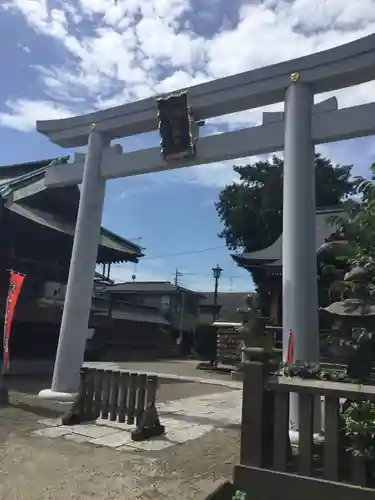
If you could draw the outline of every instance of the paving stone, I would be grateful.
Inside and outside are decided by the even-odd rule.
[[[117,448],[122,446],[132,441],[131,440],[131,436],[130,432],[122,431],[124,432],[117,432],[95,439],[90,439],[90,443],[100,446],[106,446],[112,448]]]
[[[74,434],[78,434],[90,438],[98,438],[103,437],[107,435],[113,434],[116,432],[121,432],[121,429],[115,429],[110,427],[106,427],[94,424],[80,424],[78,425],[71,426],[71,429]]]
[[[81,444],[84,443],[89,443],[92,441],[87,436],[76,434],[68,434],[64,436],[64,438],[70,441]]]
[[[34,432],[35,435],[46,437],[53,438],[64,436],[68,434],[71,434],[71,429],[67,426],[61,426],[57,427],[49,427],[35,431]]]
[[[55,419],[47,419],[38,422],[47,426],[47,428],[39,430],[35,434],[48,437],[54,437],[65,436],[70,440],[80,443],[88,442],[100,446],[105,446],[119,450],[126,451],[134,450],[157,451],[178,444],[197,439],[216,428],[220,428],[230,425],[239,425],[241,420],[242,394],[239,390],[217,393],[171,401],[157,405],[161,422],[166,427],[166,435],[141,442],[132,442],[130,433],[135,429],[135,425],[130,425],[125,423],[113,422],[107,419],[98,419],[95,423],[83,424],[71,426],[61,426],[59,421]]]
[[[181,443],[195,439],[197,439],[202,436],[206,433],[211,431],[215,428],[211,425],[204,425],[198,424],[192,425],[188,421],[185,424],[175,428],[170,427],[170,429],[167,428],[166,435],[169,440],[175,443]]]
[[[242,392],[237,390],[225,393],[225,395],[218,393],[196,397],[186,398],[182,400],[172,401],[158,405],[160,415],[171,415],[186,416],[192,418],[205,418],[214,422],[218,425],[237,425],[241,422],[242,402]]]
[[[117,449],[122,450],[129,448],[146,451],[159,451],[161,450],[177,444],[181,444],[191,440],[196,439],[213,430],[215,426],[196,424],[192,425],[190,422],[182,421],[178,421],[176,426],[176,420],[170,419],[163,419],[163,424],[166,428],[166,434],[163,436],[156,437],[145,441],[137,442],[132,441],[125,446]]]
[[[42,420],[38,420],[38,424],[44,425],[45,426],[54,427],[61,426],[61,419],[40,419]]]
[[[104,419],[98,418],[95,423],[99,426],[101,426],[109,428],[113,430],[114,429],[122,430],[130,432],[134,430],[136,426],[135,424],[131,425],[130,425],[126,423],[121,423],[117,421],[112,421],[105,419]]]

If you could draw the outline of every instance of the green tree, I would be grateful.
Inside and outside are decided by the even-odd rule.
[[[239,181],[226,186],[220,193],[216,208],[221,221],[224,227],[219,236],[224,239],[229,250],[240,252],[248,252],[266,248],[276,241],[282,231],[283,179],[283,160],[277,156],[273,156],[271,161],[259,161],[253,164],[242,166],[234,166],[234,171],[239,175]],[[316,180],[316,207],[327,207],[334,206],[345,200],[355,192],[355,183],[351,177],[352,165],[333,165],[331,160],[315,154]],[[269,298],[267,287],[262,286],[265,282],[266,275],[264,269],[260,268],[252,270],[252,276],[262,303],[266,304]]]
[[[339,259],[351,268],[358,268],[365,272],[367,277],[367,287],[369,294],[375,297],[375,213],[375,162],[371,167],[371,179],[360,178],[356,178],[354,182],[355,186],[355,192],[358,202],[347,203],[345,212],[338,216],[332,217],[332,222],[336,224],[340,229],[346,244],[342,245],[332,243],[331,253],[336,258],[336,262]]]
[[[219,236],[224,239],[229,250],[236,251],[253,251],[268,247],[279,237],[282,231],[283,160],[274,155],[271,161],[259,161],[253,164],[242,166],[234,166],[234,170],[239,176],[239,181],[226,186],[220,193],[216,208],[224,227]],[[325,207],[334,206],[354,193],[355,187],[351,177],[352,165],[333,165],[330,159],[324,158],[319,154],[315,154],[316,176],[316,207]]]

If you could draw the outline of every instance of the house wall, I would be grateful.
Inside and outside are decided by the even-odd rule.
[[[186,293],[177,294],[171,297],[171,301],[170,320],[173,328],[178,331],[181,329],[186,332],[191,331],[192,333],[195,329],[199,319],[199,304],[200,300],[199,296]]]
[[[212,325],[213,321],[213,315],[212,306],[201,306],[199,316],[199,324]]]
[[[164,309],[169,312],[169,304],[167,308],[164,304],[169,297],[162,296],[159,294],[150,295],[150,294],[117,294],[117,293],[113,296],[118,297],[121,295],[121,300],[129,302],[136,305],[141,305],[145,306],[154,307],[160,310]]]
[[[182,325],[182,331],[194,331],[199,318],[199,307],[200,297],[189,293],[165,294],[149,294],[145,293],[131,294],[123,293],[125,294],[116,293],[113,296],[133,304],[149,306],[157,308],[159,312],[167,317],[170,322],[172,327],[175,331],[179,331]]]
[[[168,357],[173,349],[174,346],[173,339],[168,328],[154,323],[121,320],[113,320],[110,330],[98,328],[92,338],[88,340],[85,359],[95,361],[108,361],[145,360]]]

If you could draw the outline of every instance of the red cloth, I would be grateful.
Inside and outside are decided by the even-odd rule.
[[[294,335],[292,331],[293,330],[289,330],[288,347],[288,353],[287,362],[288,364],[292,364],[293,363],[294,351]]]
[[[10,283],[6,304],[4,324],[3,357],[3,362],[4,364],[3,369],[5,370],[9,369],[9,343],[12,323],[14,316],[16,306],[21,290],[25,276],[19,274],[15,272],[11,272]]]

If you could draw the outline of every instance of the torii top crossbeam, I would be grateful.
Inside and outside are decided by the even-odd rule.
[[[189,104],[193,107],[195,119],[201,120],[280,102],[284,100],[286,90],[290,83],[290,73],[299,72],[299,81],[311,85],[314,94],[336,90],[364,83],[375,79],[375,33],[356,41],[331,49],[303,57],[194,86],[189,88]],[[102,132],[112,139],[129,136],[157,129],[155,98],[149,98],[143,100],[96,112],[70,118],[37,122],[37,130],[48,137],[55,143],[63,147],[77,147],[87,144],[89,127],[95,121],[98,132]]]

